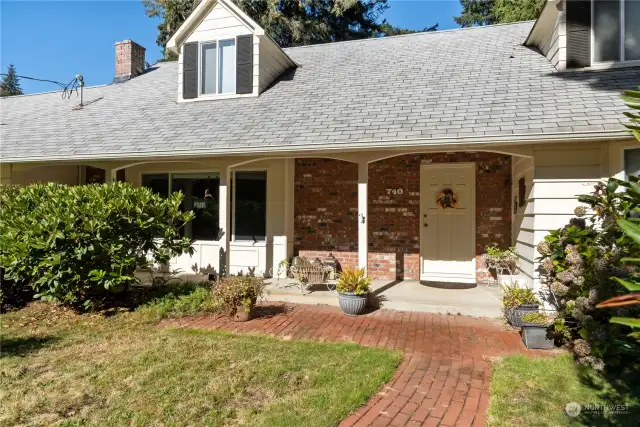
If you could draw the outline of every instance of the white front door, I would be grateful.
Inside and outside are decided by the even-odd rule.
[[[421,280],[447,282],[472,283],[476,282],[475,263],[475,163],[452,163],[450,164],[433,164],[421,165],[420,184],[420,216]],[[453,207],[442,207],[437,200],[443,195],[444,206],[453,194],[455,202]]]

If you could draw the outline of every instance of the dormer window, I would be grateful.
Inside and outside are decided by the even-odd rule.
[[[166,49],[179,55],[179,65],[178,102],[189,102],[201,100],[210,101],[241,97],[255,97],[267,89],[281,76],[296,65],[274,41],[266,35],[263,29],[230,0],[202,0],[167,43]]]
[[[254,89],[254,70],[253,35],[239,35],[233,38],[191,42],[184,44],[181,57],[182,61],[182,99],[223,99],[238,95],[252,96]]]
[[[200,72],[201,78],[200,95],[236,93],[236,39],[230,39],[201,43]]]
[[[594,64],[601,63],[640,61],[640,1],[634,0],[593,0],[592,5],[592,60]]]

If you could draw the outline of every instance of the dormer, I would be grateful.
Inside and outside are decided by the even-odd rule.
[[[295,67],[295,63],[287,55],[265,32],[262,28],[230,0],[203,0],[175,33],[167,44],[167,48],[179,55],[178,102],[225,99],[240,97],[255,97],[264,91],[282,74]]]
[[[636,0],[548,0],[524,45],[538,48],[558,70],[585,68],[597,69],[640,65],[640,1]]]

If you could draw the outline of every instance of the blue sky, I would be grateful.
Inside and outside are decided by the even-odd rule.
[[[78,73],[83,74],[86,85],[110,84],[114,74],[114,43],[119,40],[132,39],[146,48],[146,62],[153,63],[160,58],[160,50],[155,42],[159,21],[146,17],[141,0],[98,1],[58,1],[0,0],[0,65],[4,73],[11,62],[15,65],[19,75],[68,82]],[[384,17],[394,25],[419,30],[439,22],[439,29],[457,28],[452,16],[459,14],[460,6],[458,0],[390,0],[390,6]],[[21,80],[21,86],[26,94],[54,90],[56,86],[51,84]]]

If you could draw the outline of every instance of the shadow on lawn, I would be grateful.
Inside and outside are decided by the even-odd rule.
[[[630,359],[628,364],[616,369],[610,369],[602,375],[596,376],[592,370],[578,366],[580,379],[584,384],[594,390],[601,399],[605,402],[604,406],[589,405],[595,402],[579,402],[583,407],[577,419],[584,425],[595,426],[637,426],[640,415],[640,364],[637,357]]]
[[[8,338],[2,338],[0,345],[0,358],[5,357],[18,356],[22,357],[30,353],[52,344],[59,340],[57,337],[51,336],[47,336],[43,337],[30,337]]]

